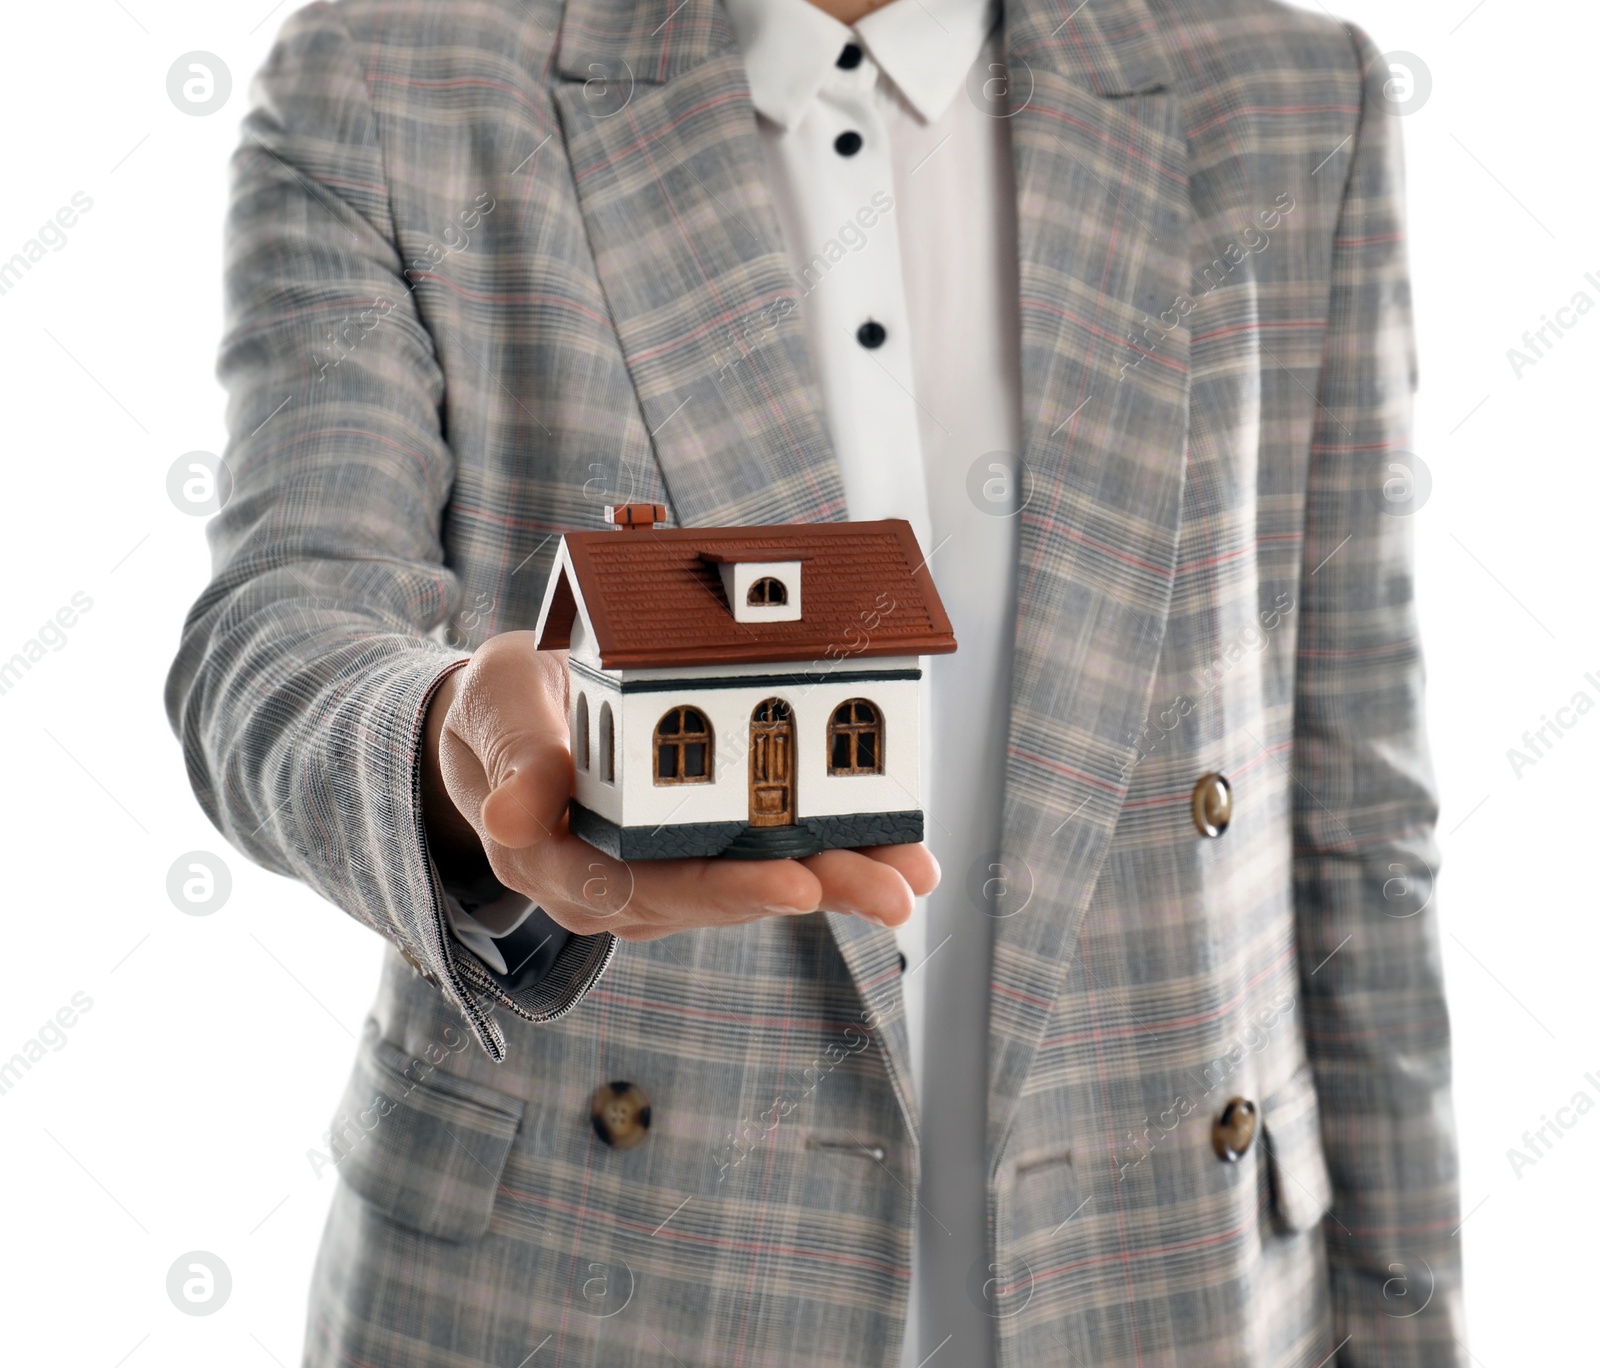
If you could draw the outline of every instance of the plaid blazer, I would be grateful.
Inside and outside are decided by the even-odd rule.
[[[437,681],[489,633],[532,625],[559,531],[598,526],[604,503],[655,499],[686,526],[839,519],[845,506],[806,346],[772,204],[741,60],[718,0],[340,0],[291,17],[260,76],[233,169],[221,375],[228,387],[233,497],[211,523],[216,576],[189,616],[167,696],[197,794],[212,819],[250,858],[303,880],[396,945],[330,1141],[341,1179],[311,1299],[310,1365],[852,1368],[895,1363],[905,1312],[919,1150],[894,936],[859,919],[823,914],[635,944],[576,937],[540,983],[512,992],[445,933],[417,807],[419,723]],[[1003,1365],[1464,1366],[1448,1040],[1433,903],[1435,797],[1424,738],[1408,524],[1377,494],[1407,436],[1414,374],[1396,123],[1370,95],[1378,54],[1363,33],[1265,0],[1011,0],[1004,22],[1011,72],[1027,471],[1004,820],[1007,914],[995,921],[988,1114],[991,1306]],[[610,1149],[591,1130],[590,1097],[604,1080],[634,1081],[654,1103],[645,1143]],[[1256,1104],[1261,1134],[1237,1163],[1213,1152],[1213,1122],[1233,1097]],[[1197,836],[1190,795],[1207,772],[1228,777],[1235,811],[1220,840]]]

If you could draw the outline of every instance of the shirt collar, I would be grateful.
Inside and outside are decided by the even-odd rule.
[[[855,29],[879,65],[922,118],[931,123],[940,118],[964,82],[999,14],[995,0],[895,0],[861,18]]]
[[[787,131],[798,123],[847,42],[857,38],[911,106],[927,122],[938,120],[959,90],[997,16],[996,0],[894,0],[862,18],[852,31],[807,0],[724,0],[744,61],[753,103],[760,113]]]

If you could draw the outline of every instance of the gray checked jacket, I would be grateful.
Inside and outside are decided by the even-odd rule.
[[[194,787],[210,819],[251,859],[305,882],[395,946],[336,1126],[339,1186],[312,1295],[305,1363],[413,1368],[675,1368],[878,1368],[896,1362],[905,1316],[919,1148],[893,934],[825,913],[633,944],[575,935],[531,983],[498,977],[449,936],[417,809],[420,719],[440,678],[490,633],[532,626],[559,532],[600,526],[604,503],[657,500],[680,526],[837,520],[845,510],[735,39],[719,0],[339,0],[294,14],[260,75],[233,168],[221,374],[229,393],[231,499],[210,524],[216,576],[188,616],[167,697]],[[986,1171],[1001,1363],[1199,1368],[1464,1366],[1448,1036],[1433,897],[1435,793],[1424,738],[1409,524],[1382,489],[1408,444],[1413,362],[1397,121],[1373,91],[1386,73],[1367,36],[1324,16],[1257,0],[1009,0],[1002,23],[1011,76],[1026,466],[1003,832],[1014,914],[995,920]],[[604,1144],[589,1115],[596,1087],[620,1080],[650,1097],[648,1135],[631,1149]],[[1227,777],[1233,818],[1216,840],[1197,833],[1192,794],[1206,775]]]

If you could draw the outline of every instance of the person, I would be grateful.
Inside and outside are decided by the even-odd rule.
[[[1414,374],[1397,125],[1379,52],[1359,30],[1264,0],[1009,0],[602,0],[494,0],[426,8],[341,0],[290,17],[260,74],[232,174],[224,344],[232,497],[210,524],[216,575],[188,617],[166,700],[205,812],[250,858],[308,884],[393,945],[329,1144],[340,1177],[310,1295],[307,1365],[1149,1364],[1465,1365],[1448,1038],[1433,899],[1435,794],[1424,740],[1409,523],[1383,494],[1390,464],[1405,462]],[[568,830],[572,769],[563,653],[537,651],[532,633],[558,537],[633,499],[663,504],[680,527],[907,517],[949,611],[961,649],[925,662],[927,843],[770,861],[609,861]]]

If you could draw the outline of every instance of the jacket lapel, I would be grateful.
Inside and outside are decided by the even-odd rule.
[[[800,320],[800,306],[766,179],[766,162],[733,29],[716,0],[569,0],[560,40],[556,97],[580,206],[597,268],[678,523],[704,526],[841,520],[846,502]],[[907,1062],[909,1050],[893,933],[853,917],[830,914],[826,918],[853,980],[875,1013],[876,1031],[903,1115],[916,1133]]]
[[[703,525],[835,520],[845,516],[844,498],[799,315],[799,303],[765,176],[765,159],[733,30],[716,0],[570,0],[560,39],[556,95],[572,173],[594,258],[678,522]]]
[[[1006,17],[1012,128],[1017,193],[1024,432],[1032,489],[1019,526],[1018,611],[1004,832],[1005,890],[998,907],[991,993],[989,1136],[991,1166],[998,1164],[1022,1088],[1052,1008],[1125,796],[1134,737],[1143,729],[1172,589],[1183,483],[1188,397],[1188,331],[1176,301],[1188,298],[1186,136],[1168,68],[1144,0],[1013,0]]]

